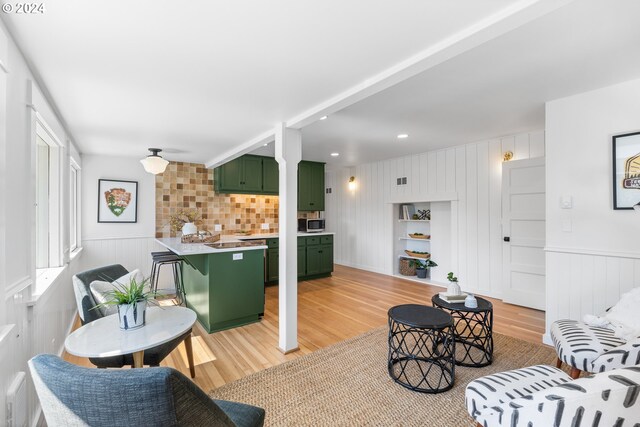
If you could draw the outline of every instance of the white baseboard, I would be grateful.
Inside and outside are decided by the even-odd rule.
[[[545,333],[542,338],[543,343],[550,346],[554,346],[551,338],[549,333]]]

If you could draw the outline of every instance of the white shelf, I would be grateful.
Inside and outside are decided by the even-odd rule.
[[[401,258],[414,259],[424,261],[426,261],[431,258],[425,258],[410,256],[405,254],[403,255],[401,254],[397,256],[400,260]]]
[[[399,237],[399,240],[419,241],[424,242],[430,242],[430,239],[423,239],[407,237]]]
[[[409,220],[399,219],[398,222],[412,222],[423,223],[427,223],[431,221],[429,220]]]

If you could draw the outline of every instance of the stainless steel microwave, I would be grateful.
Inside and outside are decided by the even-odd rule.
[[[324,231],[325,227],[325,219],[312,219],[298,218],[298,231],[311,233],[312,232],[320,232]]]

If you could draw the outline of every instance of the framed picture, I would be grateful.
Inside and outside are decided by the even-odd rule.
[[[138,182],[134,181],[99,179],[98,188],[98,223],[137,223],[137,204]]]
[[[640,132],[635,132],[613,136],[613,206],[615,210],[626,209],[633,209],[634,205],[640,203]]]

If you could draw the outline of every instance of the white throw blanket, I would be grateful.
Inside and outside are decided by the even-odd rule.
[[[602,316],[588,315],[584,316],[583,320],[588,326],[604,327],[615,331],[615,335],[628,341],[629,340],[640,336],[640,315],[637,314],[640,310],[640,286],[622,295],[620,301]]]

